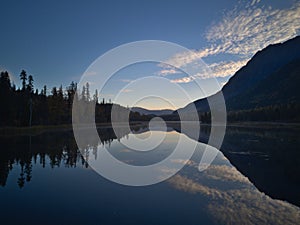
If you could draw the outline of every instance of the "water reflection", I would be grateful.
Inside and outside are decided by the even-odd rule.
[[[233,166],[234,166],[244,175],[249,178],[252,183],[261,191],[274,198],[288,201],[296,205],[300,206],[300,178],[299,174],[300,168],[300,153],[299,149],[300,143],[300,128],[295,126],[288,127],[274,126],[269,127],[263,126],[258,127],[228,126],[223,144],[221,149],[223,153]],[[199,140],[200,142],[207,143],[211,127],[202,125]],[[175,127],[176,130],[180,131],[180,128]]]
[[[85,162],[79,153],[76,144],[73,139],[71,131],[62,134],[48,133],[32,137],[30,136],[6,137],[0,137],[1,148],[0,169],[0,185],[5,187],[9,172],[13,170],[16,166],[20,168],[20,173],[18,177],[18,184],[21,189],[26,183],[30,181],[32,177],[32,169],[33,165],[39,163],[44,169],[47,161],[51,167],[51,168],[58,167],[63,165],[67,167],[76,167],[77,163],[85,164]]]
[[[175,188],[189,193],[195,195],[199,194],[208,199],[207,209],[210,214],[215,216],[217,223],[224,224],[297,224],[300,220],[300,209],[286,202],[272,199],[263,193],[257,190],[253,184],[235,168],[230,165],[226,158],[220,156],[218,159],[218,164],[215,163],[202,173],[192,172],[190,171],[196,171],[197,165],[194,161],[191,161],[188,166],[190,170],[187,169],[181,173],[175,176],[168,181]]]
[[[259,190],[266,193],[273,198],[286,200],[296,205],[300,206],[300,178],[299,174],[300,168],[300,153],[299,149],[300,143],[300,129],[295,127],[287,129],[281,127],[273,128],[262,127],[258,128],[228,127],[222,148],[222,151],[234,166],[253,182]]]
[[[42,212],[47,216],[57,213],[52,220],[57,221],[62,215],[57,211],[67,208],[71,208],[75,205],[85,205],[85,209],[81,207],[77,215],[65,213],[64,217],[68,223],[79,224],[89,221],[89,224],[102,224],[98,221],[110,224],[165,224],[169,223],[176,224],[296,224],[300,222],[300,211],[298,207],[283,201],[273,199],[255,187],[252,180],[259,173],[267,175],[278,173],[278,169],[271,172],[265,168],[271,164],[257,164],[260,168],[253,168],[248,164],[244,165],[245,160],[251,163],[256,161],[272,162],[283,156],[276,151],[278,146],[277,141],[288,139],[289,147],[293,153],[294,145],[300,139],[286,131],[278,131],[277,136],[269,131],[231,128],[227,133],[223,147],[224,155],[220,152],[210,167],[206,171],[200,173],[197,168],[204,150],[205,144],[199,142],[196,151],[191,160],[184,162],[179,158],[172,161],[175,165],[186,163],[185,167],[175,176],[160,184],[141,188],[126,187],[114,184],[98,176],[94,176],[88,165],[87,161],[97,160],[102,147],[107,147],[112,155],[122,161],[134,165],[147,165],[165,158],[169,155],[176,144],[180,135],[189,135],[177,133],[181,129],[175,126],[168,129],[164,143],[154,151],[144,152],[136,152],[124,147],[121,143],[130,142],[132,134],[127,130],[120,127],[116,136],[111,127],[105,127],[98,130],[100,140],[88,140],[84,149],[85,153],[82,157],[78,150],[72,132],[51,132],[35,136],[0,137],[1,148],[0,167],[0,195],[1,201],[0,208],[3,215],[8,217],[10,208],[10,201],[15,208],[20,198],[37,205],[33,212],[23,208],[29,214],[40,210],[40,204],[37,197],[32,197],[34,193],[39,193],[39,187],[45,187],[41,190],[48,196],[56,203],[49,206],[49,214]],[[147,126],[140,127],[136,126],[133,131],[143,138],[147,137]],[[208,140],[210,127],[203,127],[199,139],[203,142]],[[74,171],[74,175],[80,183],[69,183],[70,171]],[[87,214],[93,212],[93,216],[80,220],[79,215]],[[28,191],[23,194],[14,188],[12,184]],[[51,181],[57,178],[56,189],[51,187]],[[280,168],[286,162],[283,158],[276,166]],[[245,174],[250,173],[249,177],[242,175],[236,167]],[[22,219],[15,218],[15,224],[19,223]],[[296,183],[287,183],[292,187],[296,187]],[[84,197],[73,198],[73,196],[81,196],[84,192]],[[287,168],[297,169],[295,165]],[[57,171],[55,177],[51,171]],[[138,210],[141,216],[135,216]],[[280,173],[277,178],[282,181]],[[167,174],[169,168],[164,168]],[[294,193],[293,200],[298,195]],[[295,162],[300,158],[295,157]],[[273,184],[278,181],[273,180]]]

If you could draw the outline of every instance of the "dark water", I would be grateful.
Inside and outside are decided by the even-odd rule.
[[[199,172],[197,168],[203,152],[203,143],[199,142],[195,154],[185,167],[173,177],[161,183],[143,187],[133,187],[117,184],[107,180],[92,170],[77,149],[73,135],[71,131],[53,132],[44,133],[40,135],[30,136],[1,137],[0,178],[0,224],[7,224],[300,224],[300,210],[296,205],[300,205],[299,191],[300,154],[298,150],[299,142],[299,133],[293,129],[272,129],[228,128],[222,149],[224,155],[220,152],[210,167],[203,172]],[[109,149],[110,153],[120,160],[135,165],[147,165],[160,160],[169,155],[180,137],[184,135],[171,128],[166,132],[164,142],[154,151],[149,152],[146,158],[141,154],[135,154],[120,144],[132,141],[132,134],[124,133],[118,141],[111,128],[101,128],[99,132],[101,141],[87,148],[85,158],[89,160],[96,160],[102,147]],[[201,134],[200,141],[205,142],[209,133],[209,128],[204,128]],[[147,137],[147,129],[136,128],[136,132]],[[179,159],[176,163],[182,163]]]
[[[276,128],[236,128],[232,127],[227,129],[225,140],[222,149],[222,151],[234,166],[253,182],[259,190],[266,193],[273,198],[286,200],[300,207],[300,129],[292,128],[286,129],[278,127]]]

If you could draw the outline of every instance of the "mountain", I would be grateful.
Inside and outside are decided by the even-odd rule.
[[[300,85],[300,35],[283,43],[271,45],[256,53],[249,62],[232,76],[222,90],[225,99],[227,111],[232,111],[251,110],[265,107],[266,109],[271,110],[271,107],[284,107],[288,108],[291,104],[299,106],[300,104],[300,95],[297,90]],[[207,99],[200,99],[194,102],[198,111],[201,112],[208,112],[209,108]],[[183,110],[183,112],[189,112],[192,103],[179,110]],[[214,97],[218,94],[208,97],[210,100],[214,101]]]
[[[139,107],[132,107],[130,110],[133,112],[137,112],[141,114],[142,115],[152,115],[159,116],[171,114],[173,113],[173,110],[168,109],[156,110],[151,110]]]
[[[234,76],[229,79],[228,83],[224,86],[222,90],[224,95],[227,99],[234,96],[238,95],[248,89],[253,87],[272,74],[277,71],[284,66],[291,62],[300,58],[300,36],[279,44],[271,45],[260,51],[256,53],[248,63],[238,71],[236,72]]]
[[[228,98],[227,102],[229,110],[249,109],[271,105],[276,105],[294,103],[300,103],[300,93],[299,95],[298,90],[300,83],[300,58],[299,58],[283,66],[279,69],[260,81],[259,83],[250,87],[240,94],[230,98]]]

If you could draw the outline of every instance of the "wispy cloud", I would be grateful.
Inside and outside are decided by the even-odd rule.
[[[122,92],[125,93],[133,92],[133,90],[131,89],[123,89]]]
[[[215,55],[225,51],[224,47],[220,46],[212,45],[211,46],[202,50],[192,50],[188,52],[179,53],[175,55],[164,63],[168,64],[173,65],[177,67],[177,68],[181,68],[187,65],[200,59],[211,55]],[[159,65],[163,67],[164,64],[161,64]]]
[[[285,9],[272,9],[271,7],[265,8],[263,7],[259,8],[255,6],[249,7],[243,10],[236,8],[225,14],[222,21],[211,27],[206,34],[206,37],[208,41],[219,44],[222,51],[228,53],[242,55],[246,57],[250,57],[258,51],[271,44],[283,42],[296,36],[300,28],[300,3],[295,3],[291,8]]]
[[[212,74],[216,77],[225,77],[231,75],[232,75],[242,67],[250,60],[246,59],[243,59],[245,60],[231,61],[223,61],[216,63],[210,64],[209,67],[212,71]]]
[[[215,77],[224,77],[231,76],[248,62],[248,59],[233,61],[223,61],[215,63],[208,65],[209,69],[205,71],[205,70],[191,76],[188,76],[176,79],[171,79],[172,84],[173,83],[188,83],[192,81],[197,78],[204,79]],[[226,83],[223,83],[222,86]]]
[[[185,77],[176,79],[172,79],[171,82],[174,83],[188,83],[194,80],[195,78],[192,76],[189,76]]]
[[[260,0],[254,0],[242,8],[238,6],[231,10],[225,13],[221,21],[211,26],[207,31],[205,36],[209,44],[206,48],[178,54],[166,61],[166,63],[184,69],[185,67],[197,65],[197,61],[205,57],[218,55],[224,53],[240,59],[233,61],[217,61],[208,65],[211,71],[203,71],[198,74],[193,74],[192,77],[185,77],[178,79],[173,79],[172,82],[179,83],[187,83],[192,81],[196,77],[204,78],[215,77],[222,77],[232,75],[249,61],[249,60],[255,53],[271,44],[283,42],[298,35],[300,28],[300,2],[296,3],[289,8],[281,9],[272,9],[271,7],[261,6]],[[168,73],[163,66],[163,74],[167,75],[173,72]]]
[[[261,1],[259,0],[252,0],[251,6],[252,6],[259,3]]]
[[[172,74],[178,74],[182,72],[173,68],[167,68],[165,69],[164,69],[158,72],[159,77],[160,76],[164,76]]]

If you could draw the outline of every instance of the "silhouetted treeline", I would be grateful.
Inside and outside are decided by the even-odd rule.
[[[95,110],[95,119],[97,123],[106,122],[111,122],[111,109],[113,105],[109,100],[108,104],[103,97],[99,103],[99,98],[97,89],[93,95],[90,93],[89,84],[85,84],[78,95],[77,84],[73,82],[64,89],[62,86],[48,89],[46,85],[40,90],[34,88],[34,79],[32,75],[28,76],[25,70],[22,70],[20,74],[21,86],[22,87],[16,88],[16,85],[11,82],[10,77],[7,71],[0,72],[0,102],[1,106],[0,111],[0,126],[17,126],[46,125],[69,124],[72,122],[72,108],[73,100],[85,102],[86,104],[92,103],[96,105]],[[137,120],[149,120],[148,116],[142,116],[138,113],[130,113],[130,119],[134,121]],[[129,112],[129,109],[121,106],[117,106],[124,112]]]
[[[181,121],[182,119],[179,115],[177,111],[175,111],[171,114],[167,115],[162,115],[161,117],[166,121]],[[211,121],[211,116],[210,112],[198,112],[198,116],[199,120],[203,123],[210,123]],[[189,116],[189,114],[187,113],[182,113],[183,117],[188,120]],[[195,117],[191,116],[191,120],[193,120],[193,118]]]
[[[300,122],[300,104],[294,103],[282,104],[272,105],[263,107],[259,107],[252,109],[231,111],[227,112],[227,120],[228,122],[259,121],[264,122],[262,121],[269,122]],[[211,112],[200,112],[199,110],[198,114],[199,120],[203,123],[211,123]],[[179,121],[180,119],[177,110],[173,114],[169,115],[164,115],[161,117],[167,121]]]
[[[267,122],[300,122],[300,104],[294,103],[283,104],[279,104],[262,107],[258,107],[253,109],[231,111],[227,112],[227,121],[230,122],[256,121]],[[211,123],[211,112],[205,112],[203,113],[199,113],[199,117],[203,123]]]
[[[262,107],[258,107],[253,109],[241,110],[231,111],[227,112],[227,121],[230,122],[256,121],[267,122],[300,122],[300,104],[294,103],[290,103],[288,104],[273,105]],[[211,123],[211,112],[205,112],[203,113],[199,113],[199,117],[202,123]]]
[[[228,121],[261,121],[282,122],[299,122],[300,120],[300,104],[294,103],[290,103],[288,104],[272,105],[264,107],[260,107],[253,109],[244,110],[236,111],[230,111],[227,115]]]

